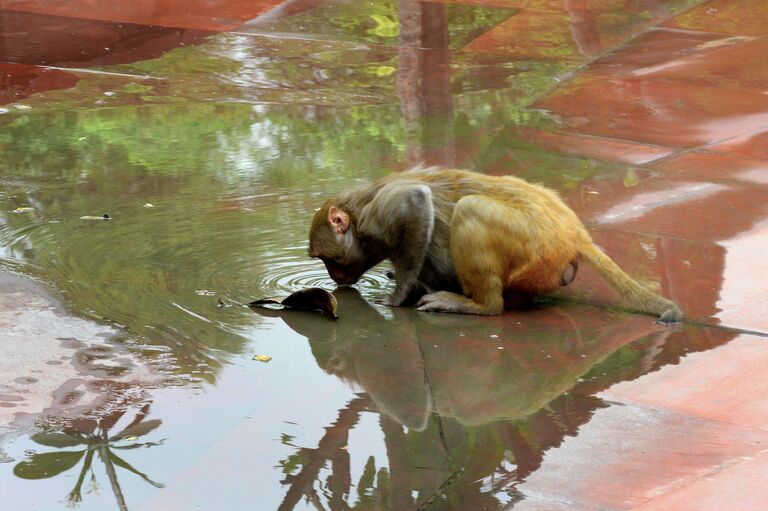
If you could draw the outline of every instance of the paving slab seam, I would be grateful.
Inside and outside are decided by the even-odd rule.
[[[417,343],[420,360],[424,375],[424,382],[429,392],[429,397],[434,406],[436,402],[430,377],[425,354],[420,339]],[[447,442],[445,436],[442,419],[438,413],[432,413],[437,425],[441,445],[446,454],[448,460],[451,465],[454,465],[454,460]]]
[[[642,508],[656,501],[681,492],[702,481],[709,477],[732,470],[754,459],[759,456],[768,452],[768,448],[748,456],[740,456],[726,461],[714,468],[709,472],[705,473],[686,483],[667,492],[662,493],[631,507],[629,511]]]
[[[73,73],[78,73],[102,75],[135,78],[146,80],[166,80],[166,78],[147,75],[138,75],[126,73],[113,72],[95,69],[81,68],[73,68],[57,66],[35,65],[35,67],[43,69],[48,69],[68,72]],[[3,62],[6,63],[14,64],[14,62]]]
[[[630,144],[636,144],[641,146],[664,150],[669,150],[673,151],[671,154],[663,156],[641,163],[628,164],[627,167],[634,168],[645,168],[650,165],[684,154],[690,150],[687,148],[678,148],[671,146],[667,146],[618,137],[610,137],[591,133],[569,132],[558,129],[547,133],[571,137],[583,138],[597,142],[618,142]],[[570,154],[566,153],[561,153],[565,158],[582,159],[586,159],[606,163],[622,163],[615,160],[605,158],[582,155],[575,153]],[[549,110],[532,108],[526,111],[537,111],[549,114]],[[667,173],[679,175],[679,173],[672,173],[668,171],[663,172]],[[721,153],[712,153],[715,154],[723,154]]]
[[[704,245],[708,244],[719,245],[716,241],[705,241],[678,236],[670,234],[665,234],[637,229],[627,229],[612,227],[607,224],[599,223],[588,221],[583,221],[584,225],[590,230],[608,232],[613,232],[622,234],[637,235],[648,237],[660,238],[687,243],[694,244]],[[643,169],[646,170],[657,170],[655,169]],[[710,181],[702,181],[706,183]]]
[[[576,133],[560,130],[554,130],[550,133],[566,136],[584,138],[597,141],[605,141],[609,142],[614,141],[623,142],[631,144],[638,144],[643,146],[665,150],[671,150],[680,149],[673,146],[667,146],[654,143],[649,143],[639,142],[635,140],[618,137],[610,137],[603,135],[588,133]],[[597,158],[591,158],[599,161],[616,162],[611,160],[600,160]]]
[[[731,327],[723,324],[712,324],[704,322],[699,319],[695,319],[682,322],[686,324],[699,327],[716,329],[734,333],[759,337],[768,338],[768,332],[757,331],[735,327]]]
[[[615,399],[599,399],[614,406],[623,406],[640,410],[655,412],[662,412],[675,415],[702,422],[707,423],[740,428],[744,430],[749,430],[763,432],[768,431],[768,425],[762,427],[723,420],[695,414],[684,411],[663,406],[658,406],[644,402],[639,402],[631,400],[623,401]],[[674,368],[674,365],[664,365],[639,375],[635,380],[641,378],[646,375],[658,372],[665,368]],[[768,452],[768,447],[753,453],[756,455]],[[604,392],[610,391],[610,386]],[[627,381],[635,381],[633,380],[624,380]]]
[[[637,229],[625,229],[616,227],[612,227],[606,224],[587,221],[583,221],[584,225],[590,230],[596,230],[606,232],[612,232],[624,234],[634,234],[649,237],[663,238],[681,242],[696,244],[702,244],[702,241],[683,237],[674,235],[662,234],[654,232]]]
[[[750,157],[746,157],[707,150],[702,147],[687,149],[664,156],[654,160],[638,164],[629,165],[628,167],[640,170],[649,171],[681,180],[685,180],[687,176],[687,172],[670,170],[656,167],[656,165],[664,163],[679,157],[686,156],[690,154],[704,154],[723,157],[737,158],[741,160],[746,160],[757,163],[765,163],[766,160]],[[712,183],[746,184],[743,180],[727,177],[720,177],[709,176],[705,179],[696,177],[696,181]],[[768,184],[753,182],[749,182],[750,186],[761,188],[768,187]],[[594,158],[587,159],[609,163],[618,163],[614,160],[602,160]]]
[[[598,508],[587,504],[583,502],[577,502],[572,500],[560,498],[555,494],[550,494],[538,492],[520,491],[518,493],[524,497],[563,505],[567,506],[575,511],[622,511],[621,508],[601,506]],[[508,508],[502,508],[506,510]]]
[[[645,84],[653,84],[661,86],[668,86],[671,84],[684,88],[701,91],[710,90],[721,91],[721,88],[710,84],[697,84],[682,82],[661,78],[656,78],[645,76],[618,76],[611,74],[601,72],[600,69],[594,70],[587,68],[584,72],[579,75],[588,78],[599,79],[603,79],[614,82],[636,83],[641,82]],[[740,94],[746,96],[761,97],[766,94],[758,89],[747,89],[746,91],[742,90]],[[703,144],[701,146],[717,143],[755,131],[751,129],[747,131],[740,132],[736,135],[730,136]],[[631,141],[649,145],[659,145],[652,142],[647,142],[630,139]],[[756,130],[764,129],[764,126]]]
[[[768,123],[764,126],[760,127],[750,130],[731,136],[709,142],[698,147],[704,150],[709,147],[719,144],[741,137],[762,133],[768,130]],[[749,159],[760,161],[767,161],[762,159],[753,157]],[[722,152],[714,151],[707,151],[716,154],[723,154]]]

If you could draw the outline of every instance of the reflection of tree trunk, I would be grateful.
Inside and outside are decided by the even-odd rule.
[[[499,431],[506,447],[511,450],[515,458],[516,470],[515,478],[519,481],[524,479],[539,467],[541,463],[542,455],[541,451],[532,447],[520,432],[515,424],[509,423],[500,427]]]
[[[310,493],[321,469],[325,466],[326,461],[335,457],[335,453],[347,444],[350,430],[357,424],[360,414],[370,407],[370,400],[366,397],[358,397],[350,402],[347,407],[341,410],[335,423],[326,429],[326,433],[320,441],[316,449],[305,449],[304,451],[310,459],[298,474],[285,478],[291,483],[286,495],[277,511],[288,511],[294,509],[303,496]]]
[[[414,0],[398,0],[400,31],[398,53],[397,89],[400,99],[406,138],[406,160],[409,166],[416,165],[425,159],[421,142],[421,127],[419,122],[422,117],[421,90],[421,85],[419,73],[421,68],[421,3]]]
[[[345,499],[349,494],[351,486],[350,456],[348,450],[339,448],[333,454],[331,460],[331,474],[328,479],[328,486],[330,491],[329,506],[331,510],[345,510],[349,509]]]
[[[118,506],[121,511],[127,511],[128,509],[119,483],[114,465],[110,459],[108,430],[105,428],[101,428],[101,439],[102,445],[99,449],[99,453],[105,467],[114,496],[115,495]]]
[[[428,148],[432,148],[431,154],[428,153],[428,162],[449,166],[455,166],[455,142],[453,138],[453,106],[450,86],[451,72],[451,57],[449,49],[449,38],[446,7],[443,3],[425,3],[421,4],[423,12],[422,25],[422,45],[427,48],[422,63],[422,84],[425,119],[424,141]]]
[[[380,414],[380,424],[383,434],[388,457],[388,462],[390,474],[390,489],[389,508],[393,511],[411,509],[414,504],[411,498],[410,491],[412,487],[410,476],[408,472],[410,465],[408,461],[408,457],[405,433],[401,425],[390,418],[385,414]]]
[[[422,3],[415,0],[398,0],[400,31],[398,54],[397,92],[400,98],[402,115],[404,120],[407,146],[406,161],[410,166],[421,163],[451,166],[455,164],[455,142],[453,138],[453,120],[452,97],[450,89],[450,56],[446,6],[439,3]]]

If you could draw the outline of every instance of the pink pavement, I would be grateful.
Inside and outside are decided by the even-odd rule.
[[[472,40],[461,51],[485,56],[493,54],[540,57],[551,50],[565,51],[564,58],[585,62],[571,78],[541,97],[531,108],[547,111],[561,122],[555,131],[521,130],[519,135],[547,151],[629,165],[643,178],[629,186],[608,182],[590,188],[562,190],[563,197],[595,230],[595,239],[621,263],[623,246],[655,238],[663,254],[647,266],[650,274],[663,275],[664,293],[679,302],[697,328],[729,335],[730,341],[709,350],[683,356],[680,362],[609,387],[597,395],[611,405],[599,411],[570,438],[546,453],[540,466],[517,489],[530,497],[514,509],[754,511],[768,509],[768,180],[768,2],[761,0],[716,0],[701,2],[673,17],[663,9],[663,2],[649,2],[651,15],[646,23],[626,27],[633,39],[589,17],[611,3],[606,0],[574,1],[476,0],[456,3],[520,8],[522,12]],[[227,8],[210,12],[210,2],[134,2],[116,10],[112,3],[96,2],[75,10],[72,2],[41,2],[10,0],[3,3],[0,17],[43,16],[60,23],[97,22],[105,44],[115,23],[150,25],[167,30],[184,30],[191,42],[212,32],[233,30],[278,2],[225,2]],[[19,90],[11,97],[0,96],[0,105],[41,91],[73,87],[77,77],[30,58],[0,66]],[[558,27],[570,46],[540,44],[529,36],[540,26]],[[610,291],[588,278],[567,293],[608,301]],[[167,47],[141,47],[128,57],[104,57],[99,64],[121,63],[156,54],[176,44],[169,42]],[[579,199],[586,192],[607,198],[596,203]],[[67,65],[86,65],[65,54],[59,60]],[[491,170],[513,172],[514,168]]]

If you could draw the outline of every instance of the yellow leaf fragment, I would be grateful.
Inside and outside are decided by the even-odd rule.
[[[267,355],[257,355],[253,357],[253,360],[259,361],[264,363],[269,362],[272,358],[271,356]]]

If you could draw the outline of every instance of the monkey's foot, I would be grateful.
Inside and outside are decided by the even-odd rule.
[[[431,312],[457,313],[485,315],[496,315],[503,313],[503,304],[498,311],[494,308],[483,306],[462,295],[445,291],[439,291],[439,292],[423,295],[416,305],[417,310]]]
[[[443,291],[425,295],[417,302],[416,307],[418,311],[439,312],[458,313],[463,312],[460,302],[454,298],[455,294]]]
[[[682,321],[683,315],[681,311],[677,307],[673,307],[666,310],[654,323],[670,326]]]

